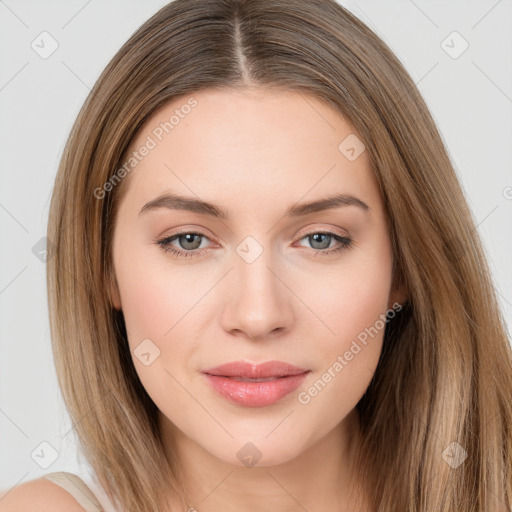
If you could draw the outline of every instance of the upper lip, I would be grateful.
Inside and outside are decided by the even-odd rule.
[[[259,364],[252,363],[244,361],[235,361],[202,371],[207,374],[219,376],[232,377],[255,378],[281,377],[305,373],[310,370],[302,368],[280,361],[271,361]]]

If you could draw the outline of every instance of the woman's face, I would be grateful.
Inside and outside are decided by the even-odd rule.
[[[377,182],[370,168],[368,155],[351,126],[332,108],[310,95],[256,89],[233,92],[205,91],[174,100],[151,117],[134,140],[128,156],[134,158],[116,220],[112,257],[119,291],[114,293],[114,306],[123,311],[134,365],[145,389],[159,409],[163,428],[224,461],[238,466],[257,459],[258,465],[275,465],[292,459],[343,425],[370,383],[381,353],[386,313],[400,297],[392,286],[392,254],[385,213]],[[274,379],[265,383],[236,381],[232,378],[209,378],[204,371],[238,360],[253,364],[277,360],[308,371],[297,378]],[[161,200],[157,205],[143,207],[166,193],[187,198],[182,201]],[[317,207],[302,206],[337,196],[346,196]],[[211,380],[228,391],[223,394],[211,385]],[[217,208],[201,206],[202,201]]]

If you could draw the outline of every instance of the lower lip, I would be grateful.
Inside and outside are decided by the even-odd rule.
[[[204,374],[215,391],[227,399],[234,403],[250,407],[261,407],[270,405],[277,402],[300,386],[306,376],[310,372],[306,372],[296,375],[278,378],[274,380],[263,382],[244,382],[225,377]]]

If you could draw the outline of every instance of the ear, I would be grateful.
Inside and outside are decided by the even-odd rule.
[[[401,305],[405,304],[408,298],[408,292],[403,274],[402,268],[394,260],[393,266],[392,277],[392,281],[391,288],[389,296],[388,308],[391,308],[393,304],[397,303]]]

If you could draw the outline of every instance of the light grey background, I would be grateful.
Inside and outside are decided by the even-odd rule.
[[[57,386],[50,344],[44,264],[37,255],[38,242],[45,236],[49,202],[58,162],[68,133],[82,103],[104,66],[135,29],[167,2],[163,0],[87,0],[58,1],[0,0],[0,316],[0,490],[54,471],[88,472],[88,465],[77,455],[74,433]],[[340,2],[365,22],[385,40],[403,62],[423,94],[437,122],[455,165],[485,245],[506,320],[512,327],[512,120],[512,69],[510,58],[512,47],[512,0],[473,1],[362,0]],[[53,43],[59,47],[45,59],[39,53],[50,50]],[[465,40],[469,46],[461,55]],[[39,36],[45,30],[51,36]]]

